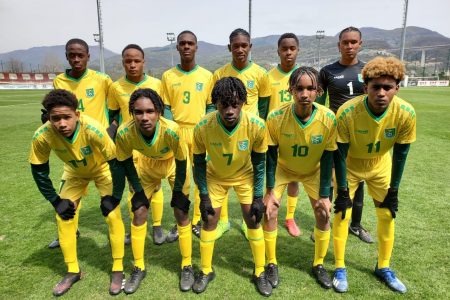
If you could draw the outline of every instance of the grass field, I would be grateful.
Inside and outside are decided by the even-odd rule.
[[[450,88],[408,88],[400,90],[400,95],[415,107],[418,119],[417,142],[412,145],[400,189],[400,206],[396,221],[396,238],[391,266],[409,289],[406,298],[425,299],[445,299],[449,297],[450,277],[450,219],[448,214],[450,191],[449,185],[450,177]],[[31,137],[34,131],[40,124],[40,102],[46,91],[0,91],[0,151],[2,175],[0,179],[0,299],[38,299],[51,298],[52,287],[67,272],[60,250],[49,250],[46,245],[57,235],[53,208],[39,193],[33,181],[27,159]],[[240,212],[233,194],[230,203],[230,218],[233,228],[216,243],[213,263],[217,276],[204,294],[198,296],[193,293],[181,293],[178,289],[179,255],[177,243],[154,246],[151,238],[147,239],[145,257],[147,269],[147,276],[140,288],[131,298],[166,299],[196,298],[209,299],[251,299],[260,297],[251,282],[252,264],[250,247],[240,232]],[[314,223],[313,215],[306,197],[302,192],[297,209],[296,218],[304,233],[301,237],[294,239],[280,226],[277,253],[280,269],[281,284],[273,293],[272,297],[285,299],[294,298],[351,298],[400,297],[378,281],[372,274],[376,262],[377,244],[368,245],[361,242],[353,236],[349,236],[346,259],[350,291],[344,295],[340,295],[331,290],[322,290],[310,273],[315,245],[308,239]],[[109,273],[111,265],[110,250],[106,234],[107,228],[99,209],[99,199],[95,188],[91,186],[89,196],[84,199],[80,219],[81,236],[78,241],[78,255],[84,278],[64,297],[70,299],[108,299]],[[371,201],[366,196],[363,224],[376,237],[375,212]],[[56,187],[62,172],[62,164],[51,156],[51,176]],[[171,210],[166,200],[163,222],[167,230],[173,225],[173,218]],[[132,267],[131,247],[125,247],[125,270],[128,275]],[[193,247],[193,263],[199,265],[199,241],[194,236]],[[331,275],[333,268],[333,255],[331,242],[325,264]],[[126,228],[130,227],[125,201],[121,201]],[[284,221],[285,207],[283,203],[280,215],[280,224]],[[165,184],[165,196],[170,195]],[[116,298],[126,297],[123,293]]]

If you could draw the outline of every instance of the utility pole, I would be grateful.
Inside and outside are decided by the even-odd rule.
[[[406,30],[407,17],[408,5],[408,0],[404,0],[404,8],[403,23],[403,27],[401,40],[400,53],[400,60],[403,61],[404,55],[405,44]]]
[[[103,36],[102,26],[101,7],[101,1],[99,0],[97,0],[97,5],[98,25],[98,35],[99,39],[98,40],[100,48],[100,58],[99,56],[100,64],[100,71],[105,74],[104,55]]]
[[[250,37],[252,37],[251,30],[251,25],[252,9],[252,0],[249,0],[249,33]],[[249,60],[251,60],[251,52],[250,50],[249,56]]]

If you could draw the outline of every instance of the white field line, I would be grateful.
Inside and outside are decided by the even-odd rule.
[[[30,103],[19,104],[11,105],[6,105],[4,106],[0,105],[0,108],[11,107],[26,105],[35,104],[33,105],[38,104],[40,105],[41,103],[36,102],[32,102]]]

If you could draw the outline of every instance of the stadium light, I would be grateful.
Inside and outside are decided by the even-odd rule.
[[[252,36],[251,31],[252,33],[251,26],[252,10],[252,0],[249,0],[249,33],[250,37]],[[250,50],[249,56],[249,60],[253,59],[251,57],[251,52]]]
[[[403,61],[404,57],[405,44],[406,30],[407,15],[408,7],[408,0],[405,0],[404,5],[403,25],[402,35],[401,39],[400,54],[400,60]]]
[[[318,70],[320,70],[320,43],[321,39],[324,39],[325,35],[325,31],[323,30],[317,30],[316,33],[316,38],[318,41]]]
[[[98,26],[98,41],[100,49],[100,58],[99,56],[100,64],[100,71],[105,74],[104,54],[103,37],[102,23],[101,10],[101,4],[100,0],[97,0],[97,6]],[[94,33],[94,37],[95,39],[95,35]]]
[[[174,66],[173,49],[172,43],[175,41],[175,34],[172,32],[168,33],[166,33],[167,37],[167,39],[170,43],[171,57],[171,65]]]

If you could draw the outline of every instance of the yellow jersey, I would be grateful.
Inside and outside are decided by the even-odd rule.
[[[130,121],[132,117],[129,112],[129,102],[131,94],[136,90],[142,88],[149,88],[155,90],[161,96],[161,81],[158,79],[144,74],[143,80],[137,83],[128,80],[125,75],[113,83],[112,83],[109,89],[108,96],[108,108],[111,110],[120,110],[120,116],[119,123],[121,124]]]
[[[258,107],[258,98],[263,97],[269,97],[271,94],[270,81],[266,70],[257,64],[250,61],[246,68],[239,70],[231,63],[225,65],[214,72],[212,87],[220,79],[224,77],[235,77],[241,80],[246,88],[247,94],[247,103],[243,105],[243,110],[250,112],[257,115],[259,114]]]
[[[38,129],[33,136],[29,160],[30,164],[43,164],[48,162],[51,150],[64,162],[64,171],[78,177],[90,177],[94,176],[104,168],[107,161],[116,158],[116,148],[113,142],[108,135],[104,127],[100,123],[86,115],[81,115],[72,139],[68,139],[55,130],[48,121]]]
[[[241,111],[240,119],[237,125],[231,132],[226,129],[221,121],[219,113],[216,111],[208,114],[197,124],[194,130],[193,153],[198,154],[207,153],[207,180],[214,182],[221,183],[251,182],[253,182],[253,167],[251,161],[251,152],[264,153],[267,151],[267,140],[265,124],[263,120],[255,115],[245,111]]]
[[[297,64],[292,70],[287,73],[282,70],[279,65],[271,69],[268,73],[270,81],[271,89],[271,93],[269,107],[269,112],[277,108],[286,103],[293,101],[293,96],[288,92],[289,84],[289,79],[293,71],[294,71],[298,68]]]
[[[337,123],[334,113],[323,105],[313,103],[314,109],[308,121],[304,125],[299,119],[295,113],[293,103],[286,103],[279,108],[272,111],[269,115],[266,123],[268,130],[268,145],[278,146],[278,155],[277,166],[285,171],[294,175],[308,175],[313,174],[319,170],[320,166],[320,160],[324,151],[333,151],[337,149],[336,139],[337,135]]]
[[[123,124],[118,128],[116,140],[117,154],[117,158],[119,161],[123,161],[131,157],[134,150],[147,157],[156,160],[165,160],[173,158],[180,160],[187,160],[188,153],[186,145],[179,135],[179,127],[175,122],[168,120],[163,117],[160,117],[156,124],[155,133],[151,141],[145,140],[140,130],[133,119],[128,122]]]
[[[207,105],[211,103],[210,98],[212,79],[212,73],[196,64],[194,69],[189,72],[183,71],[178,65],[163,73],[162,79],[162,97],[165,105],[170,106],[173,116],[175,122],[183,127],[189,127],[193,128],[205,114]]]
[[[362,95],[348,101],[341,106],[337,112],[338,132],[338,136],[337,141],[341,143],[350,143],[348,155],[349,157],[361,159],[369,159],[382,156],[387,153],[392,148],[395,143],[404,144],[408,144],[414,142],[416,138],[416,116],[415,111],[411,104],[395,95],[385,112],[379,117],[372,114],[367,103],[368,100],[366,95]]]

